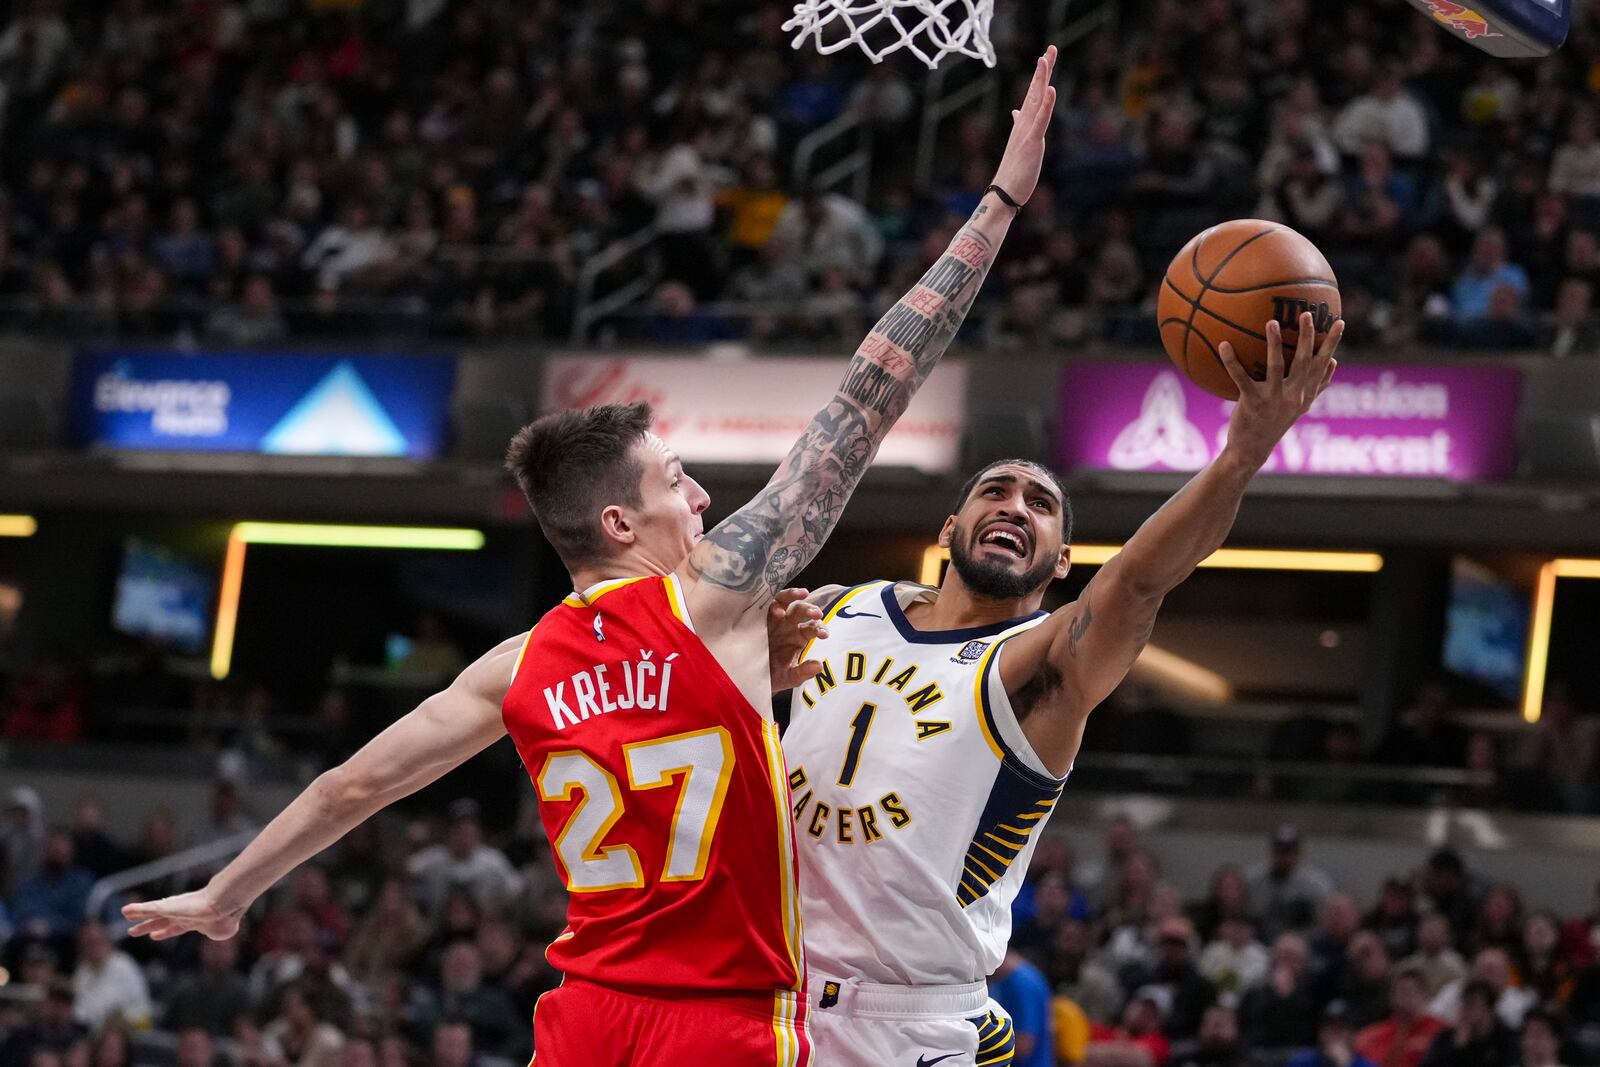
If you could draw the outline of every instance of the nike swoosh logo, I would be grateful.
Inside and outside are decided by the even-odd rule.
[[[960,1053],[950,1053],[931,1058],[925,1056],[919,1056],[917,1063],[917,1067],[930,1067],[944,1060],[960,1055]]]
[[[883,617],[879,614],[875,613],[857,612],[853,612],[846,608],[841,608],[838,613],[838,617],[842,619],[848,619],[865,617],[878,618]]]

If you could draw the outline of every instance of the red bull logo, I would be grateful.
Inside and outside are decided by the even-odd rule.
[[[1504,36],[1492,29],[1488,22],[1474,10],[1451,0],[1422,0],[1422,4],[1432,15],[1437,22],[1459,33],[1468,40]]]

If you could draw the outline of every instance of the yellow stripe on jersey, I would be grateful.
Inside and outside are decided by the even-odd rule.
[[[1005,761],[1005,752],[989,727],[989,711],[986,687],[987,674],[990,661],[1004,642],[996,639],[990,645],[977,664],[974,685],[974,705],[983,737],[996,758]]]
[[[670,574],[664,583],[664,587],[671,609],[676,617],[692,632],[696,632],[689,615],[677,574]]]
[[[591,607],[602,597],[611,592],[641,580],[649,576],[639,576],[609,580],[599,583],[586,592],[575,592],[564,599],[562,604],[575,607]]]
[[[793,838],[794,826],[790,816],[786,766],[776,723],[767,720],[761,725],[767,755],[769,784],[774,802],[779,832],[780,890],[786,947],[795,978],[791,989],[798,991],[804,987],[805,970],[803,947],[803,928],[798,906],[798,892]]]
[[[536,627],[531,627],[523,642],[513,667],[512,681],[514,681],[530,646],[532,637]]]

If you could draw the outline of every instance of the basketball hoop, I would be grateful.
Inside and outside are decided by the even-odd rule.
[[[821,54],[830,54],[855,44],[875,63],[904,47],[933,69],[946,54],[957,53],[981,60],[991,68],[997,62],[988,29],[994,12],[994,0],[796,0],[793,17],[784,24],[783,29],[796,32],[791,45],[798,50],[810,36]]]

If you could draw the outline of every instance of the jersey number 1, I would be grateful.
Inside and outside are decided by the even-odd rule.
[[[705,877],[708,857],[735,763],[731,739],[725,728],[717,727],[622,746],[629,788],[634,792],[669,786],[677,776],[683,776],[682,790],[673,814],[667,858],[659,880],[663,882],[697,881]],[[570,801],[576,789],[584,794],[552,844],[567,871],[569,892],[595,892],[645,886],[645,880],[637,854],[629,844],[603,846],[603,840],[625,811],[618,779],[584,752],[568,751],[550,754],[535,782],[542,801]]]
[[[851,785],[855,776],[863,747],[876,711],[875,703],[863,703],[851,722],[852,731],[846,755],[842,765],[838,779],[838,785],[847,787]]]

